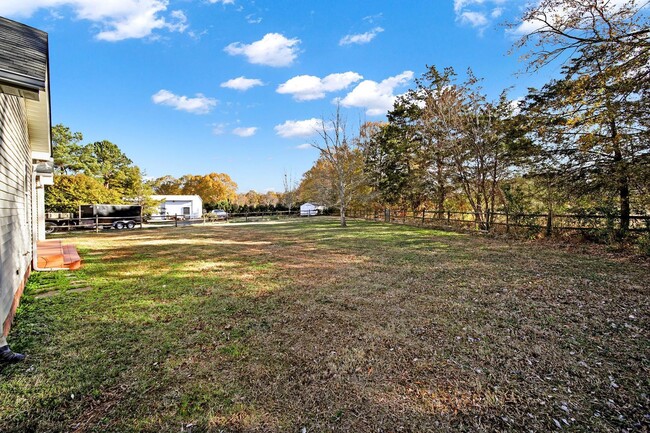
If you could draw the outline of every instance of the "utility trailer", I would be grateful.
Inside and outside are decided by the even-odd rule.
[[[74,214],[58,213],[60,214],[46,214],[46,233],[52,233],[58,229],[87,228],[97,229],[98,228],[113,228],[118,230],[135,228],[137,224],[142,224],[142,206],[134,205],[93,204],[95,205],[80,205],[78,213]]]
[[[89,224],[93,226],[106,227],[114,228],[120,230],[125,228],[132,229],[138,224],[142,222],[142,206],[136,205],[122,205],[96,204],[94,205],[80,205],[79,210],[80,222],[85,225]]]

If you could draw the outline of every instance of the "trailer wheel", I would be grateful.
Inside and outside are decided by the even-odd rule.
[[[134,221],[128,221],[126,224],[126,228],[130,230],[130,229],[134,229],[135,225],[136,225]]]
[[[57,225],[56,223],[50,222],[46,222],[45,225],[45,233],[50,234],[55,232]]]
[[[123,222],[119,221],[115,223],[114,224],[114,228],[118,230],[120,230],[124,229],[125,226]]]

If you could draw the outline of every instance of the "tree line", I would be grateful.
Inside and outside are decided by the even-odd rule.
[[[617,219],[619,235],[624,236],[629,229],[631,213],[650,213],[650,158],[648,90],[650,68],[648,16],[646,4],[632,0],[617,2],[602,0],[543,0],[523,13],[522,21],[534,30],[522,36],[514,47],[527,49],[525,57],[527,70],[532,73],[561,64],[561,73],[539,89],[531,88],[523,100],[512,100],[505,89],[498,98],[490,99],[481,88],[482,81],[469,70],[460,78],[454,69],[430,66],[410,90],[397,99],[385,122],[367,122],[350,134],[338,111],[329,121],[323,121],[319,139],[313,143],[320,151],[320,158],[304,176],[299,189],[302,198],[336,203],[341,209],[341,222],[345,225],[345,209],[351,206],[398,206],[411,209],[472,211],[480,228],[489,229],[496,211],[515,213],[557,212],[598,213]]]
[[[155,212],[159,204],[151,195],[197,195],[202,198],[205,210],[222,209],[229,212],[268,211],[284,211],[296,209],[295,184],[289,175],[284,176],[285,191],[260,193],[252,190],[245,193],[237,193],[238,185],[227,173],[211,173],[203,175],[186,174],[178,178],[168,175],[148,180],[143,171],[115,144],[107,140],[83,144],[83,133],[74,132],[67,126],[59,124],[52,127],[52,136],[54,167],[55,172],[54,185],[46,189],[45,202],[46,212],[77,212],[79,205],[103,203],[118,204],[138,204],[144,206],[146,214]]]
[[[147,198],[151,191],[143,180],[143,172],[120,149],[117,145],[107,140],[99,141],[82,145],[83,135],[79,132],[73,132],[65,125],[59,124],[52,127],[52,139],[55,176],[53,186],[46,188],[45,207],[48,212],[76,212],[80,204],[107,203],[131,203],[146,204]]]

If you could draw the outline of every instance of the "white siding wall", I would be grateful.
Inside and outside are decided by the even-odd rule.
[[[22,288],[22,283],[30,268],[32,257],[31,229],[32,225],[32,166],[24,99],[0,93],[0,260],[1,264],[0,277],[0,323],[4,323],[10,314],[16,291]]]
[[[189,217],[194,218],[201,218],[201,210],[195,201],[166,201],[165,205],[167,216],[180,215],[186,215],[184,209],[189,208]]]
[[[158,212],[152,215],[152,219],[159,219],[164,217],[184,216],[182,215],[188,216],[184,212],[184,208],[189,208],[189,218],[200,218],[203,212],[202,205],[202,200],[198,197],[189,197],[186,199],[178,199],[179,196],[175,196],[163,199],[159,196],[155,195],[151,197],[155,200],[160,199],[165,200],[158,207]],[[162,212],[164,208],[164,215]]]

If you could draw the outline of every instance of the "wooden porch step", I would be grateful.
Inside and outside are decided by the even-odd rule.
[[[78,270],[81,266],[81,259],[74,245],[63,245],[64,261],[64,266],[71,270]]]
[[[76,249],[73,245],[62,245],[61,240],[48,240],[38,242],[37,247],[37,264],[40,269],[59,269],[66,268],[72,270],[78,270],[81,266],[81,259]]]
[[[47,241],[42,241],[37,243],[37,263],[39,268],[64,268],[64,254],[61,245],[61,241],[57,240],[49,240]]]

